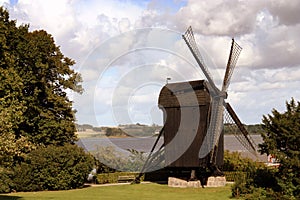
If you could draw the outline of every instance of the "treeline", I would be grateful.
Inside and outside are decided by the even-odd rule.
[[[162,128],[163,127],[156,124],[148,125],[147,125],[136,123],[138,124],[120,125],[119,126],[120,128],[128,134],[132,136],[144,137],[148,136],[152,136],[158,133]]]
[[[99,132],[103,131],[103,127],[92,127],[94,126],[89,124],[85,124],[79,125],[81,124],[75,124],[77,132],[81,132],[85,131],[90,130],[97,132]]]
[[[249,134],[254,135],[258,135],[262,134],[264,130],[263,129],[261,124],[255,124],[253,125],[244,125]],[[234,132],[238,132],[239,131],[237,126],[234,124],[224,124],[224,134],[227,135],[234,134]]]
[[[90,130],[97,132],[101,132],[105,133],[106,136],[127,136],[142,137],[151,136],[157,134],[161,129],[163,127],[155,124],[149,126],[144,124],[137,123],[135,124],[119,125],[116,127],[104,127],[106,126],[100,127],[95,127],[92,125],[88,124],[84,124],[80,125],[81,124],[76,124],[76,128],[78,132],[82,132]]]
[[[84,131],[91,130],[97,132],[105,132],[107,136],[123,136],[127,134],[127,135],[138,136],[149,136],[153,135],[158,134],[162,127],[162,126],[155,124],[151,125],[147,125],[136,123],[137,124],[120,125],[117,127],[94,127],[93,125],[87,124],[81,124],[83,125],[76,124],[76,128],[78,132],[82,132]],[[256,124],[252,125],[244,125],[249,134],[254,135],[259,135],[263,133],[263,129],[261,124]],[[239,131],[236,125],[232,124],[224,124],[224,133],[227,135],[234,134],[235,131]]]

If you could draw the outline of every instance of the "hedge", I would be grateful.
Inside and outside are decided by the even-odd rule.
[[[137,172],[115,172],[113,173],[106,173],[98,174],[97,177],[97,183],[100,184],[114,183],[118,183],[118,177],[121,176],[129,176],[131,175],[138,176],[139,173]],[[143,175],[141,178],[141,181],[143,181],[144,177]]]
[[[226,171],[224,172],[223,172],[226,178],[226,181],[234,182],[241,179],[245,181],[247,177],[247,173],[246,172],[236,171]]]

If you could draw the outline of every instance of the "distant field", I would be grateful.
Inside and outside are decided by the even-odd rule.
[[[19,193],[15,193],[4,195],[0,195],[0,200],[44,200],[48,199],[61,200],[84,200],[88,199],[95,200],[93,199],[106,200],[148,200],[152,199],[167,200],[190,200],[194,199],[209,200],[229,200],[231,195],[230,186],[215,188],[171,188],[166,185],[161,185],[152,183],[150,184],[128,185],[124,185],[101,187],[92,187],[81,189],[65,191],[56,191]]]
[[[104,131],[98,132],[91,130],[86,130],[88,131],[84,131],[76,132],[76,133],[79,139],[80,138],[84,138],[97,137],[103,137],[105,136],[105,132]]]

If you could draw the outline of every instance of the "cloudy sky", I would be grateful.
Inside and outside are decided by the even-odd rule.
[[[15,0],[0,0],[0,4],[5,6],[9,10],[11,18],[17,20],[18,24],[30,24],[30,30],[43,29],[52,35],[64,54],[77,62],[74,68],[82,74],[85,92],[81,95],[69,94],[74,102],[74,107],[77,111],[76,116],[79,124],[87,123],[95,125],[114,125],[126,123],[162,123],[162,113],[157,107],[157,99],[161,88],[166,82],[166,78],[171,78],[170,82],[203,79],[204,77],[181,37],[190,24],[193,28],[197,43],[213,78],[217,84],[221,83],[229,52],[232,37],[243,48],[228,91],[229,101],[242,121],[248,124],[261,123],[262,115],[271,113],[272,107],[282,112],[285,108],[285,101],[294,98],[300,100],[300,0],[201,0],[168,0],[164,1],[154,0]]]

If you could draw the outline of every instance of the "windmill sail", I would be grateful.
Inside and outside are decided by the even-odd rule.
[[[234,40],[235,39],[232,39],[232,43],[229,57],[223,82],[222,91],[227,91],[230,81],[232,75],[237,62],[239,56],[242,49]]]
[[[212,143],[213,141],[212,155],[214,155],[215,148],[214,147],[218,145],[220,136],[223,129],[223,120],[224,106],[223,108],[224,99],[227,98],[227,90],[230,83],[230,80],[237,62],[240,53],[242,49],[232,38],[232,43],[228,60],[224,77],[223,84],[221,92],[219,92],[218,97],[218,105],[214,105],[214,101],[213,104],[212,115],[211,119],[212,121],[210,124],[210,126],[214,126],[216,127],[214,131],[212,132],[213,138]],[[211,160],[209,161],[213,162],[213,156],[211,156]],[[215,123],[217,125],[211,124],[211,123]],[[215,111],[218,114],[214,114]],[[210,128],[207,130],[211,131]]]
[[[241,122],[229,103],[226,103],[226,108],[225,117],[226,119],[225,120],[227,123],[227,128],[229,129],[230,133],[234,134],[234,135],[241,144],[250,152],[254,155],[257,156],[256,151],[256,147],[255,143],[244,126]]]
[[[190,26],[182,37],[185,41],[199,66],[202,70],[209,83],[208,86],[209,91],[211,94],[212,98],[211,111],[211,115],[209,124],[206,136],[205,136],[203,144],[200,149],[199,154],[199,158],[203,158],[209,153],[214,154],[214,148],[218,142],[223,128],[223,114],[224,110],[223,103],[226,94],[220,91],[216,86],[212,78],[197,46],[193,33],[191,26]],[[213,156],[211,156],[211,163],[213,160]]]
[[[191,26],[190,26],[182,37],[185,41],[194,57],[202,70],[207,79],[209,83],[207,87],[211,93],[212,98],[211,107],[211,113],[210,120],[206,136],[205,136],[203,144],[200,149],[199,154],[199,158],[204,158],[208,153],[212,153],[211,154],[210,162],[213,162],[213,156],[219,142],[219,139],[223,129],[223,124],[224,104],[228,113],[227,118],[231,120],[232,124],[236,124],[238,128],[238,132],[235,132],[238,139],[249,151],[255,153],[255,149],[254,144],[243,125],[242,124],[229,104],[226,104],[224,100],[227,98],[227,90],[229,86],[231,77],[232,75],[242,48],[232,39],[232,43],[224,77],[223,83],[221,91],[217,88],[209,72],[207,67],[204,62],[196,43]]]
[[[182,35],[183,38],[190,50],[196,61],[200,67],[204,74],[211,86],[214,92],[220,91],[219,90],[214,83],[211,75],[209,72],[207,67],[205,63],[197,46],[191,26],[189,26],[189,27],[185,33],[186,34]]]
[[[207,154],[211,152],[213,153],[213,150],[215,146],[214,144],[218,143],[220,135],[222,131],[223,127],[223,114],[224,110],[223,103],[224,98],[214,98],[212,99],[211,108],[211,115],[209,125],[207,131],[207,133],[204,139],[203,144],[200,148],[199,154],[199,158],[204,158]],[[211,162],[213,158],[211,156]]]

